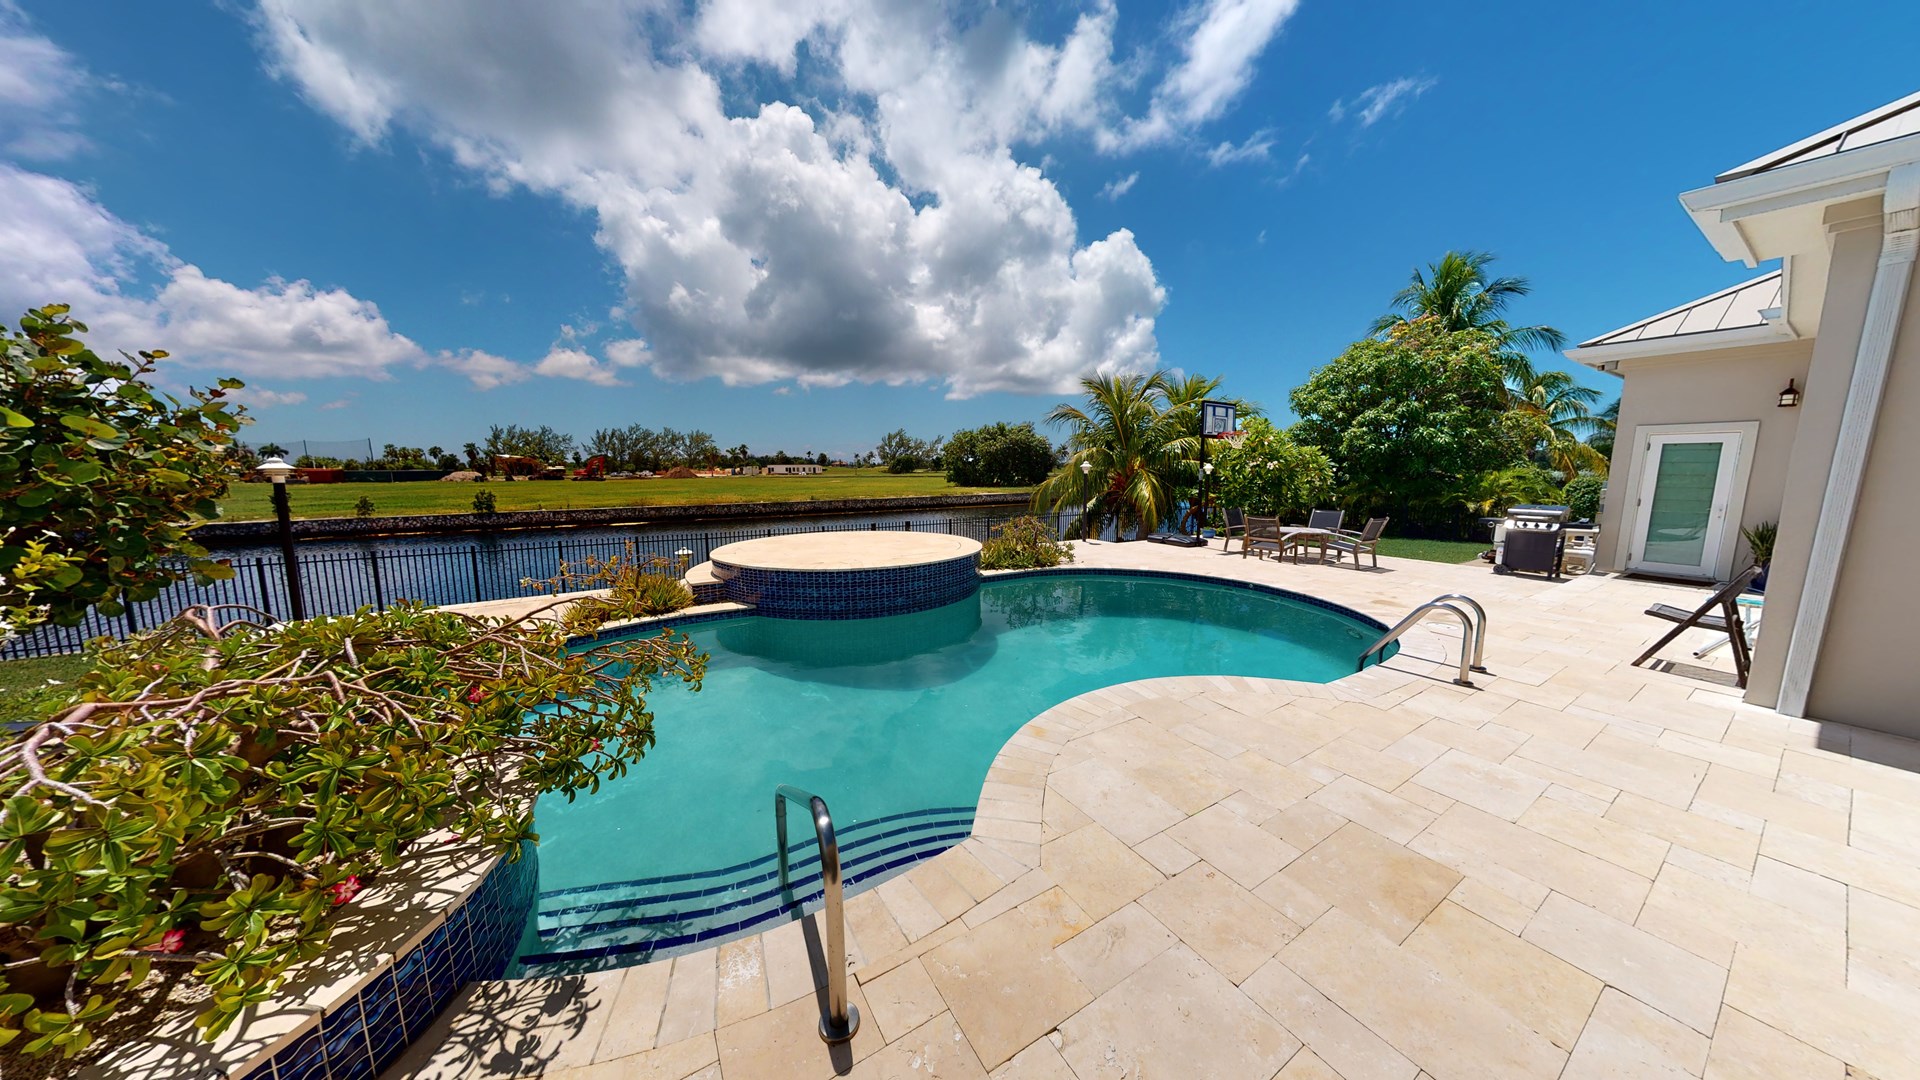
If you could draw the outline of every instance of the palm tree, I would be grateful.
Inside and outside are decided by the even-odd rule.
[[[1557,351],[1565,347],[1565,334],[1546,325],[1512,326],[1503,315],[1511,301],[1530,294],[1531,286],[1525,277],[1488,278],[1487,267],[1496,257],[1489,253],[1448,251],[1424,273],[1415,268],[1408,285],[1393,297],[1394,310],[1376,319],[1368,331],[1376,336],[1419,317],[1436,316],[1449,331],[1480,330],[1492,334],[1499,346],[1509,382],[1523,385],[1534,372],[1525,350],[1535,349]]]
[[[1610,460],[1613,453],[1621,400],[1616,398],[1607,408],[1594,415],[1594,428],[1587,438],[1587,443],[1598,455]]]
[[[1094,535],[1088,526],[1112,518],[1123,533],[1130,528],[1143,540],[1175,507],[1180,489],[1193,478],[1198,429],[1184,422],[1186,407],[1169,407],[1176,392],[1185,404],[1195,387],[1192,378],[1176,385],[1164,371],[1150,375],[1128,374],[1090,376],[1081,380],[1085,399],[1082,405],[1062,403],[1049,412],[1048,423],[1069,428],[1067,459],[1057,471],[1035,489],[1032,506],[1057,511],[1090,507],[1089,519],[1082,522],[1082,535]]]
[[[1603,422],[1591,413],[1590,408],[1601,396],[1599,391],[1583,385],[1565,371],[1536,372],[1526,383],[1510,388],[1514,410],[1530,419],[1538,435],[1537,451],[1545,457],[1547,465],[1570,479],[1581,471],[1606,472],[1608,460],[1584,441],[1583,437],[1598,430]]]

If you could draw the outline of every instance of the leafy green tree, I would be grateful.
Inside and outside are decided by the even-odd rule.
[[[1058,469],[1035,489],[1032,507],[1060,512],[1090,506],[1090,518],[1082,522],[1083,534],[1090,534],[1111,519],[1122,536],[1130,530],[1141,540],[1176,511],[1182,492],[1190,489],[1196,478],[1197,431],[1186,424],[1181,410],[1168,408],[1170,381],[1165,372],[1150,374],[1104,374],[1083,378],[1084,404],[1062,403],[1049,412],[1048,423],[1068,428],[1068,457]]]
[[[977,428],[956,432],[946,440],[943,457],[948,481],[957,485],[1003,487],[1032,485],[1044,480],[1055,464],[1055,453],[1051,443],[1028,422],[1016,424],[998,422]]]
[[[203,582],[232,576],[231,568],[210,560],[190,536],[195,520],[215,517],[230,474],[223,455],[246,418],[221,399],[242,383],[224,378],[212,389],[190,391],[191,404],[155,391],[144,381],[166,352],[142,352],[122,362],[102,359],[82,343],[87,327],[69,317],[66,304],[27,311],[15,332],[0,328],[0,622],[17,628],[48,620],[61,625],[76,625],[91,607],[108,616],[120,613],[128,601],[147,600],[189,572]]]
[[[1241,424],[1244,433],[1236,446],[1218,444],[1212,504],[1239,509],[1262,516],[1279,516],[1300,522],[1313,507],[1326,505],[1334,496],[1334,467],[1325,452],[1318,447],[1300,444],[1266,419],[1254,417]]]
[[[902,428],[883,436],[874,453],[890,473],[908,473],[928,467],[942,454],[942,439],[936,439],[929,442],[912,437]]]
[[[1575,477],[1565,485],[1562,497],[1564,504],[1568,506],[1575,520],[1592,520],[1597,518],[1602,508],[1602,497],[1606,484],[1605,476],[1589,473]]]
[[[1387,512],[1403,521],[1436,523],[1456,517],[1457,495],[1477,476],[1515,461],[1521,452],[1503,424],[1507,404],[1497,338],[1482,330],[1450,331],[1434,316],[1390,328],[1385,338],[1356,341],[1338,358],[1314,372],[1292,395],[1292,407],[1301,420],[1289,431],[1296,441],[1322,449],[1333,462],[1343,496],[1361,512]]]
[[[1534,372],[1525,350],[1558,351],[1566,346],[1565,334],[1545,325],[1513,326],[1504,315],[1511,302],[1530,293],[1532,285],[1522,276],[1490,277],[1487,268],[1497,258],[1489,253],[1448,251],[1424,273],[1416,267],[1407,286],[1391,299],[1394,310],[1379,317],[1368,332],[1381,337],[1398,327],[1422,318],[1435,318],[1449,333],[1474,329],[1492,336],[1507,379],[1523,385]]]
[[[524,428],[517,425],[491,426],[483,451],[489,460],[497,456],[518,456],[530,458],[550,464],[556,464],[567,460],[574,447],[574,439],[546,425],[536,428]]]

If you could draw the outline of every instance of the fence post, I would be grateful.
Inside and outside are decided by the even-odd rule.
[[[137,633],[139,629],[139,625],[135,615],[134,603],[130,600],[125,603],[123,614],[129,635]]]
[[[269,583],[266,568],[266,560],[262,557],[256,557],[255,565],[260,608],[271,617],[273,613]]]
[[[384,592],[380,566],[379,554],[377,549],[370,549],[368,553],[375,598],[375,607],[377,611],[385,608]]]
[[[474,594],[474,601],[478,602],[484,599],[482,595],[478,551],[477,547],[469,549],[470,566],[472,575]]]

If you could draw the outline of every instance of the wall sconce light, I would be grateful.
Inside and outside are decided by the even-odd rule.
[[[1790,378],[1788,387],[1781,391],[1778,396],[1778,406],[1782,408],[1789,408],[1796,407],[1800,404],[1802,397],[1802,392],[1796,388],[1794,380]]]

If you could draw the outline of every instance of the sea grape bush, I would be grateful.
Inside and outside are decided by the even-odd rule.
[[[69,317],[66,304],[27,311],[13,332],[0,327],[0,631],[44,622],[74,626],[92,608],[104,615],[118,615],[126,602],[150,599],[177,577],[170,560],[185,555],[192,574],[202,582],[231,576],[231,568],[212,560],[189,537],[194,519],[215,517],[232,469],[224,458],[245,417],[224,398],[243,383],[223,378],[211,389],[190,391],[191,403],[154,391],[144,380],[168,354],[157,350],[110,361],[97,355],[80,340],[88,327]]]
[[[98,664],[70,699],[0,752],[0,812],[0,1044],[29,1053],[77,1053],[156,964],[183,965],[208,995],[197,1022],[213,1039],[246,1007],[268,1000],[294,964],[317,956],[354,898],[425,839],[451,836],[515,858],[532,831],[532,801],[543,792],[574,796],[624,774],[654,743],[646,696],[658,679],[700,684],[706,657],[671,633],[575,652],[562,626],[531,616],[512,622],[404,605],[273,627],[201,607],[149,634],[102,645]]]

